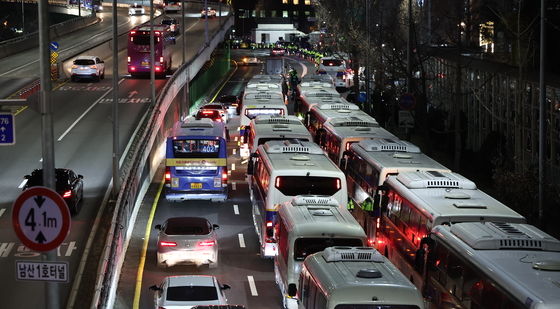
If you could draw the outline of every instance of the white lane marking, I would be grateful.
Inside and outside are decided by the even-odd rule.
[[[0,257],[8,257],[8,256],[10,253],[15,244],[16,243],[11,242],[9,243],[0,243]]]
[[[18,187],[18,189],[22,189],[25,185],[27,183],[28,179],[24,179],[20,184]]]
[[[231,184],[232,186],[232,190],[236,190],[236,182],[232,182]]]
[[[68,245],[68,247],[65,253],[65,256],[71,256],[73,251],[77,249],[77,247],[75,245],[76,242],[75,241],[71,241]]]
[[[234,213],[235,215],[239,215],[239,209],[237,204],[235,204],[233,205]]]
[[[231,170],[234,171],[235,171],[235,163],[232,163],[231,166]]]
[[[248,161],[248,159],[241,161],[241,164],[246,164]]]
[[[7,209],[4,208],[0,209],[0,216],[1,218],[3,214],[4,214],[6,210]],[[235,206],[237,206],[236,204]]]
[[[308,70],[306,66],[301,62],[298,63],[301,65],[301,66],[303,70],[302,69],[302,73],[301,77],[303,78],[306,74],[307,76],[308,71],[307,73]]]
[[[237,151],[237,148],[234,148],[232,151],[232,155],[236,155]]]
[[[255,283],[253,276],[247,276],[252,297],[253,296],[258,296],[258,295]]]
[[[239,244],[241,248],[245,248],[246,247],[245,244],[244,238],[243,234],[239,233],[241,234],[238,234],[239,242]]]
[[[235,142],[239,141],[238,140],[238,136],[235,136],[234,139]]]
[[[70,126],[70,127],[56,140],[60,142],[77,124],[82,118],[84,118],[87,113],[102,100],[108,94],[112,91],[112,88],[107,91],[98,99],[83,113]],[[118,84],[122,83],[125,79],[123,77],[118,83]]]

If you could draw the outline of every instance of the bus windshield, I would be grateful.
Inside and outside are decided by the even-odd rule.
[[[302,261],[308,256],[315,253],[323,250],[328,247],[337,246],[345,246],[358,247],[363,246],[362,240],[353,238],[299,238],[295,240],[294,249],[294,259],[298,261]]]
[[[331,177],[305,176],[277,176],[275,184],[276,188],[283,194],[287,196],[308,195],[325,195],[332,196],[341,189],[341,181],[339,178]]]
[[[173,149],[175,158],[200,158],[204,157],[213,158],[217,158],[219,154],[220,146],[220,141],[217,139],[177,139],[173,141]]]
[[[284,110],[280,108],[261,108],[257,109],[247,109],[245,113],[245,114],[249,119],[253,119],[258,116],[261,115],[273,115],[277,116],[280,115],[284,115]]]
[[[135,43],[133,44],[136,45],[149,45],[150,43],[150,35],[148,34],[146,35],[135,35],[131,37],[131,42]],[[156,45],[158,41],[159,42],[161,38],[156,36],[154,38],[154,45]]]

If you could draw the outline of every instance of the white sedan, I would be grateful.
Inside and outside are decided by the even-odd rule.
[[[198,305],[227,305],[227,299],[223,291],[230,288],[228,284],[221,285],[214,276],[196,275],[183,275],[179,276],[166,276],[159,286],[154,285],[149,288],[155,292],[154,300],[155,302],[155,308],[168,308],[172,307],[191,308]]]

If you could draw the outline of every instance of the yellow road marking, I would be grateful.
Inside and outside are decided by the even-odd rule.
[[[228,77],[222,84],[210,101],[210,103],[214,102],[214,101],[225,85],[231,78],[238,68],[238,65],[236,61],[234,60],[230,60],[235,63],[235,68],[232,72]]]
[[[29,107],[27,106],[22,106],[14,113],[14,117],[16,116],[27,109]],[[68,81],[64,81],[53,88],[52,91],[56,90],[67,83],[68,83]],[[22,89],[19,89],[11,95],[9,97],[11,98]]]
[[[133,309],[139,309],[139,304],[141,292],[142,282],[143,275],[147,249],[150,235],[151,227],[157,206],[158,201],[162,191],[165,180],[163,178],[159,188],[152,206],[146,227],[146,229],[138,268],[133,305]]]

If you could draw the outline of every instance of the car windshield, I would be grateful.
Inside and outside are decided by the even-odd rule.
[[[221,110],[223,107],[220,105],[206,105],[201,108],[204,109]]]
[[[220,97],[219,102],[233,103],[237,101],[237,97],[233,95],[228,95]]]
[[[133,4],[132,3],[131,8],[141,8],[143,7],[139,4]]]
[[[178,23],[174,20],[169,19],[167,20],[162,20],[162,24],[170,25]]]
[[[304,176],[277,176],[275,185],[278,190],[283,194],[287,196],[306,195],[306,194],[315,195],[326,195],[330,196],[333,195],[341,189],[341,183],[339,178],[335,177]]]
[[[168,287],[167,292],[167,300],[172,301],[209,301],[218,299],[217,291],[215,287],[211,286],[177,286],[173,287]]]
[[[174,139],[173,142],[173,150],[175,158],[186,158],[209,157],[218,157],[219,152],[220,148],[220,141],[216,139]]]
[[[246,109],[245,114],[249,119],[253,119],[258,116],[261,115],[273,115],[275,116],[284,115],[284,110],[280,108],[276,109],[277,108],[256,108],[252,109]]]
[[[94,60],[90,59],[76,59],[75,61],[74,59],[74,64],[77,65],[93,65],[95,64]]]
[[[322,60],[322,64],[325,66],[341,66],[342,64],[342,60],[336,59],[332,59],[328,60]]]
[[[66,173],[62,170],[56,170],[55,176],[56,180],[56,190],[59,191],[66,189],[68,186],[70,181],[68,177],[68,174]],[[42,186],[43,184],[43,175],[42,170],[35,170],[31,175],[31,176],[28,180],[26,185],[29,187],[38,186]]]

